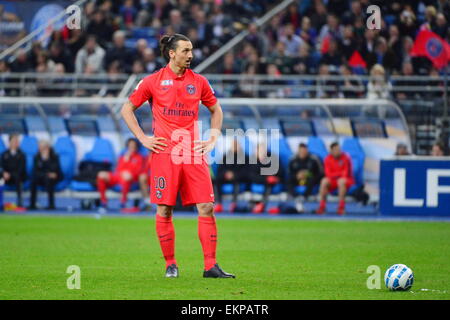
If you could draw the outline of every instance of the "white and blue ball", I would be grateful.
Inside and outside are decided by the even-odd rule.
[[[385,274],[384,278],[385,284],[388,289],[392,291],[404,291],[408,290],[412,287],[414,280],[414,276],[413,272],[410,268],[403,264],[396,264],[388,268]]]

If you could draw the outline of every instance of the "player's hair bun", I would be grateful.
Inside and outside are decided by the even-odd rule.
[[[171,50],[175,50],[177,46],[177,42],[180,40],[186,41],[190,41],[189,38],[181,34],[175,34],[173,35],[166,35],[162,36],[159,42],[160,44],[160,49],[163,56],[167,62],[170,60],[169,51]]]

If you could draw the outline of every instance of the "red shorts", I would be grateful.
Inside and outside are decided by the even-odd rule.
[[[120,185],[129,183],[132,184],[138,182],[136,181],[138,180],[133,177],[131,181],[126,181],[123,179],[122,178],[121,173],[123,172],[109,172],[109,180],[107,184],[109,186],[113,186],[119,184],[121,184]]]
[[[176,205],[177,195],[179,190],[183,206],[187,206],[202,203],[214,202],[214,193],[210,173],[209,166],[204,156],[197,156],[194,163],[194,157],[190,157],[187,162],[181,163],[181,157],[174,156],[169,153],[151,153],[151,185],[150,194],[151,202],[155,204],[162,204],[172,206]]]
[[[329,187],[329,191],[332,192],[338,188],[338,180],[341,178],[329,178],[330,183]],[[346,178],[346,185],[347,191],[354,183],[353,179]]]

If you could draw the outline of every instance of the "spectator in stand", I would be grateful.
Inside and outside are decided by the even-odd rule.
[[[446,39],[448,36],[449,25],[447,23],[447,19],[443,13],[438,13],[436,17],[436,24],[433,30],[433,32],[434,32],[440,36],[441,38]]]
[[[147,40],[142,38],[143,39],[139,39],[136,43],[136,47],[134,53],[133,59],[134,61],[139,60],[143,60],[144,56],[144,52],[148,47],[149,49]]]
[[[396,147],[395,156],[409,156],[410,154],[408,150],[408,148],[406,144],[402,143],[398,143]]]
[[[230,149],[222,158],[222,163],[218,165],[217,175],[215,178],[217,198],[217,202],[215,206],[215,212],[218,213],[223,212],[223,186],[226,184],[233,184],[233,189],[232,202],[229,208],[229,212],[234,212],[236,208],[238,195],[240,190],[240,184],[248,182],[248,164],[249,162],[248,157],[244,152],[238,140],[234,139]]]
[[[396,92],[396,98],[400,100],[411,99],[419,98],[420,96],[417,91],[417,90],[408,90],[404,89],[406,90],[400,90]],[[410,89],[416,87],[418,88],[425,83],[421,82],[413,81],[409,79],[410,80],[402,80],[396,81],[395,85],[400,87],[412,87],[407,89]],[[412,63],[410,62],[404,62],[402,66],[402,70],[401,75],[407,77],[409,77],[414,76],[414,72]]]
[[[134,26],[134,22],[136,17],[138,13],[136,8],[135,8],[133,4],[133,0],[125,0],[120,8],[119,12],[125,25],[127,28],[131,28]]]
[[[264,54],[266,52],[265,48],[265,44],[263,39],[258,32],[258,27],[255,23],[251,23],[248,28],[248,34],[245,38],[244,41],[251,44],[253,48],[255,48],[257,52]]]
[[[324,166],[325,176],[321,181],[319,195],[320,202],[319,207],[316,211],[317,214],[321,214],[325,213],[326,205],[326,198],[328,193],[337,189],[338,193],[339,201],[337,213],[340,215],[345,215],[345,197],[349,188],[355,183],[354,181],[351,158],[346,153],[342,152],[338,143],[334,141],[330,146],[330,154],[324,159]]]
[[[285,54],[290,57],[296,56],[298,53],[300,46],[302,46],[304,42],[299,36],[295,34],[295,30],[293,24],[289,24],[285,26],[284,31],[284,35],[280,40],[281,42],[285,44]]]
[[[147,73],[152,73],[158,70],[162,67],[162,65],[157,59],[152,48],[146,48],[143,53],[143,62],[146,74]]]
[[[337,81],[330,78],[330,73],[328,65],[322,63],[319,67],[319,75],[316,81],[316,98],[334,98],[338,97],[338,85]]]
[[[400,69],[400,64],[395,52],[391,49],[388,46],[386,39],[382,37],[378,37],[377,42],[376,40],[375,50],[371,52],[366,55],[366,61],[369,68],[376,64],[381,64],[384,68],[387,73],[390,74],[394,71]]]
[[[194,17],[195,21],[193,25],[197,33],[198,39],[198,48],[201,48],[203,52],[210,44],[214,36],[213,31],[213,26],[209,23],[207,21],[205,12],[202,10],[200,10],[196,12]]]
[[[50,47],[49,55],[49,59],[53,61],[56,64],[60,63],[64,65],[65,72],[66,71],[70,73],[74,72],[74,69],[73,60],[69,53],[65,48],[63,44],[57,43],[53,43]]]
[[[392,89],[390,82],[387,82],[385,76],[385,71],[382,65],[376,63],[372,68],[370,72],[370,79],[367,86],[367,99],[387,99],[390,97],[390,93]]]
[[[342,40],[340,45],[340,49],[345,60],[347,63],[357,48],[358,44],[354,33],[354,27],[350,25],[346,25],[343,29],[343,33]]]
[[[351,69],[348,65],[341,65],[339,71],[340,69],[340,75],[344,78],[340,83],[339,87],[339,91],[340,97],[347,98],[361,98],[364,94],[364,87],[362,83],[359,78],[354,76]]]
[[[303,16],[301,24],[301,27],[299,31],[299,35],[302,40],[307,43],[311,46],[314,46],[316,40],[317,34],[317,30],[313,27],[311,23],[311,19],[307,16]]]
[[[275,185],[283,182],[283,167],[279,166],[278,171],[269,175],[264,173],[263,169],[267,169],[273,166],[273,157],[278,157],[278,155],[272,155],[270,151],[267,149],[267,145],[264,143],[258,143],[255,156],[256,163],[250,162],[247,167],[248,173],[248,181],[252,183],[264,185],[264,191],[262,201],[257,202],[252,209],[252,213],[258,214],[262,213],[266,209],[266,205],[268,201],[269,195],[272,194],[272,190]],[[278,163],[280,163],[278,158]]]
[[[95,36],[89,35],[84,46],[77,54],[75,64],[75,72],[79,74],[85,73],[88,65],[92,69],[93,73],[100,73],[103,69],[103,61],[105,54],[105,50],[98,45],[97,41]]]
[[[15,134],[9,135],[9,145],[8,149],[4,151],[1,155],[0,160],[0,177],[4,179],[6,185],[15,187],[17,196],[17,206],[21,209],[23,205],[22,196],[23,184],[26,179],[26,159],[25,155],[21,150],[19,146],[19,136]]]
[[[30,189],[31,193],[30,203],[28,209],[31,210],[36,210],[37,190],[38,186],[42,186],[46,189],[48,196],[48,201],[47,210],[55,210],[55,203],[54,194],[56,185],[63,177],[58,156],[50,145],[48,141],[42,139],[39,143],[39,150],[34,158]]]
[[[90,35],[94,35],[98,39],[99,43],[102,47],[106,47],[109,42],[110,44],[112,37],[112,32],[113,28],[109,20],[106,19],[104,11],[100,10],[96,10],[93,15],[93,19],[89,22],[86,29],[86,33]]]
[[[101,201],[100,210],[102,211],[106,210],[107,206],[106,189],[118,184],[121,186],[121,192],[122,194],[120,202],[121,209],[125,210],[126,208],[127,196],[133,183],[137,183],[139,180],[139,176],[142,174],[145,167],[145,159],[139,152],[139,142],[133,138],[127,140],[125,153],[121,156],[119,158],[117,166],[114,172],[100,171],[97,176],[97,187],[100,194],[100,203]]]
[[[441,157],[445,155],[444,152],[444,147],[442,143],[441,142],[437,142],[433,144],[431,151],[431,156],[437,157]]]
[[[289,171],[288,192],[291,197],[296,198],[296,208],[299,213],[304,212],[302,202],[295,188],[299,186],[304,186],[305,190],[303,194],[304,201],[307,201],[310,195],[312,194],[314,187],[319,185],[323,175],[323,167],[321,161],[317,156],[310,154],[307,145],[303,143],[300,143],[296,155],[289,161]]]
[[[292,64],[294,59],[286,55],[286,46],[284,42],[280,41],[276,44],[276,47],[273,53],[269,56],[268,61],[270,63],[272,63],[276,65],[282,74],[288,74],[292,73],[291,68],[292,68]]]
[[[322,55],[320,62],[320,64],[324,64],[328,66],[328,69],[330,73],[334,73],[335,74],[337,73],[339,68],[343,62],[344,60],[343,56],[340,53],[340,51],[338,47],[338,42],[335,38],[330,38],[329,40],[329,44],[328,49],[325,54]]]
[[[130,73],[133,58],[133,54],[131,50],[125,47],[125,31],[119,30],[113,33],[113,46],[109,49],[106,52],[104,60],[104,68],[108,69],[109,65],[114,61],[119,61],[121,68],[126,72]]]
[[[26,51],[23,49],[18,49],[16,54],[16,58],[10,67],[12,72],[31,72],[33,67],[28,58]]]

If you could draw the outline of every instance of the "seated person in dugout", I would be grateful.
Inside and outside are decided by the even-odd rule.
[[[37,191],[38,186],[43,186],[48,194],[48,203],[47,210],[51,210],[55,209],[55,203],[54,194],[56,185],[63,177],[58,156],[50,145],[48,141],[42,139],[39,143],[39,150],[34,159],[30,190],[31,188],[31,196],[29,208],[31,210],[36,209]]]
[[[338,142],[333,142],[330,146],[330,154],[325,158],[324,163],[325,176],[321,181],[319,193],[320,204],[318,209],[316,211],[317,214],[321,214],[325,213],[326,205],[326,198],[328,193],[338,189],[339,204],[337,212],[340,215],[345,214],[345,197],[349,188],[355,183],[353,175],[351,157],[344,152],[342,152]]]
[[[222,163],[218,165],[217,176],[213,177],[215,190],[217,203],[215,206],[215,212],[218,213],[223,212],[223,208],[222,204],[223,198],[223,192],[222,187],[226,184],[233,184],[233,189],[232,202],[228,211],[232,212],[236,209],[237,198],[239,194],[240,183],[248,183],[246,171],[249,160],[237,139],[234,139],[230,149],[223,157]]]
[[[263,184],[265,188],[264,189],[263,197],[262,201],[256,203],[251,212],[258,214],[264,212],[268,201],[269,195],[272,194],[273,187],[277,184],[283,182],[283,178],[284,176],[282,167],[277,154],[272,154],[268,149],[266,143],[261,143],[257,145],[256,152],[256,163],[250,162],[247,169],[248,178],[247,179],[250,183]],[[279,213],[278,209],[272,209],[271,213]]]
[[[289,170],[288,193],[292,198],[296,198],[296,209],[299,213],[304,211],[302,201],[300,201],[296,188],[299,186],[304,186],[305,190],[302,195],[307,202],[309,196],[311,195],[314,187],[320,184],[320,182],[323,177],[323,167],[321,161],[317,156],[310,154],[307,145],[303,143],[300,143],[296,155],[289,161]]]
[[[17,206],[22,209],[23,202],[22,197],[23,184],[26,179],[26,158],[24,153],[20,150],[19,145],[19,136],[15,134],[9,135],[9,145],[8,149],[3,152],[0,157],[0,179],[3,178],[6,185],[10,186],[14,186],[17,194]]]
[[[139,152],[139,144],[137,140],[133,138],[129,138],[126,143],[126,152],[121,156],[119,158],[117,166],[114,172],[104,171],[100,171],[97,176],[97,186],[100,196],[101,208],[106,209],[107,205],[106,190],[108,188],[118,184],[121,186],[121,209],[125,208],[129,191],[133,183],[137,183],[139,181],[139,177],[144,169],[144,157]]]

